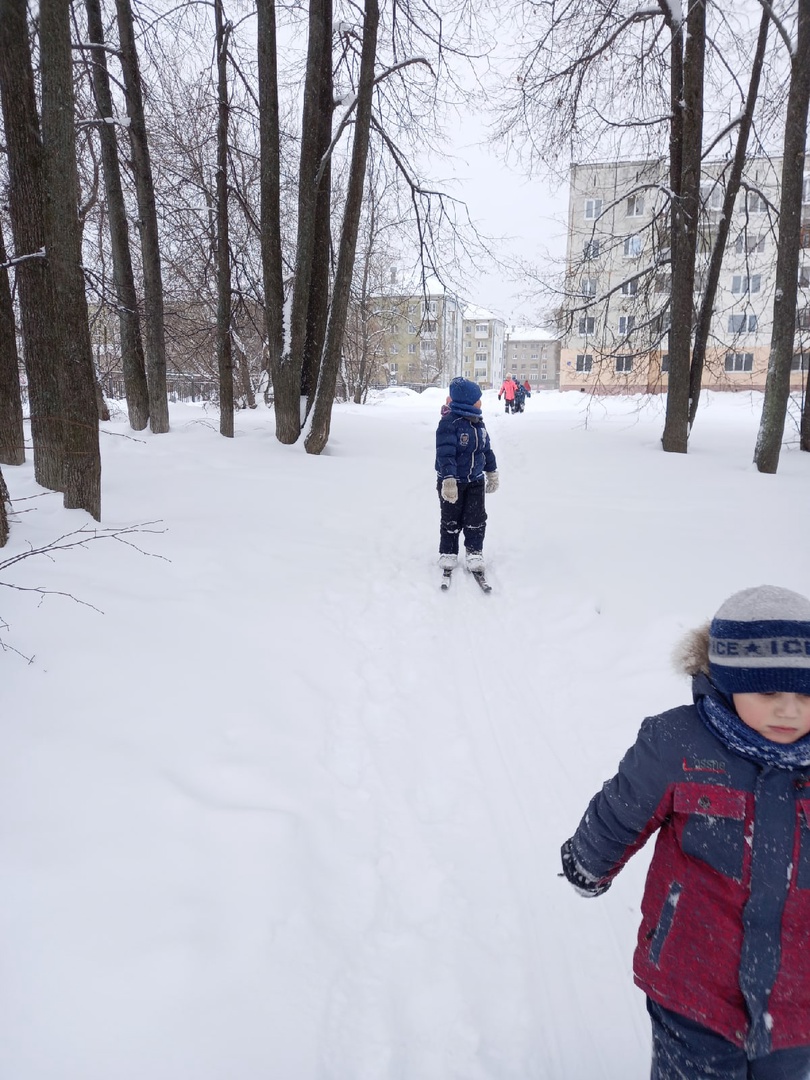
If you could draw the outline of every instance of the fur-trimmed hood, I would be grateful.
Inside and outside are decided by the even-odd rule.
[[[710,622],[690,631],[684,636],[673,651],[673,665],[678,673],[694,677],[700,674],[709,675],[709,646]]]

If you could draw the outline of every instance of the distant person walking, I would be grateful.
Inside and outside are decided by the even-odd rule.
[[[515,404],[517,385],[511,373],[507,373],[498,395],[498,400],[505,399],[505,412],[508,413],[516,411]]]

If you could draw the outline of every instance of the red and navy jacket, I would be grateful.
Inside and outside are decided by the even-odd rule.
[[[644,720],[635,744],[625,755],[616,774],[592,800],[571,842],[577,865],[598,881],[610,881],[655,831],[658,835],[642,900],[642,918],[634,960],[634,981],[653,999],[670,1010],[690,1018],[745,1049],[750,1059],[790,1047],[810,1045],[810,768],[787,769],[756,763],[732,751],[705,726],[693,704]],[[711,695],[729,706],[703,674],[693,680],[693,696]]]

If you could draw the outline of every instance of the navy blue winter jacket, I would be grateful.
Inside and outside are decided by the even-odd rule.
[[[634,961],[635,982],[658,1003],[715,1031],[757,1058],[778,1049],[810,1044],[810,768],[780,768],[754,762],[732,751],[704,724],[693,704],[644,720],[636,742],[624,756],[615,775],[592,800],[571,842],[575,862],[597,881],[609,882],[655,830],[659,831],[642,902],[642,918]],[[693,679],[694,699],[710,694],[729,706],[704,674]]]
[[[480,480],[485,472],[491,472],[497,469],[496,459],[490,445],[490,440],[482,418],[457,415],[451,411],[441,417],[436,433],[436,459],[435,466],[439,479],[454,477],[460,482],[467,483]]]

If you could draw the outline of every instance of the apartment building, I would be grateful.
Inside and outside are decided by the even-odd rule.
[[[562,337],[559,388],[616,393],[661,392],[667,386],[670,272],[668,264],[669,235],[666,161],[658,160],[575,165],[571,169],[565,297],[562,308]],[[749,163],[737,199],[713,315],[704,376],[704,387],[723,390],[764,389],[770,348],[776,260],[776,210],[779,204],[780,159],[753,158]],[[798,323],[791,387],[800,390],[810,361],[810,181],[806,180],[803,211],[802,256],[798,282]],[[729,161],[704,162],[700,234],[695,303],[699,302],[725,193],[724,183]]]
[[[511,372],[522,383],[528,380],[533,391],[559,389],[560,355],[560,338],[539,328],[531,327],[513,327],[506,332],[505,341],[505,371]]]
[[[483,308],[467,306],[463,314],[463,360],[462,373],[465,377],[475,381],[484,389],[498,385],[502,382],[505,369],[504,362],[505,322]]]
[[[463,322],[461,301],[436,281],[431,279],[423,292],[397,290],[374,298],[375,311],[373,333],[377,340],[378,374],[392,385],[445,385],[462,370],[462,336]]]

